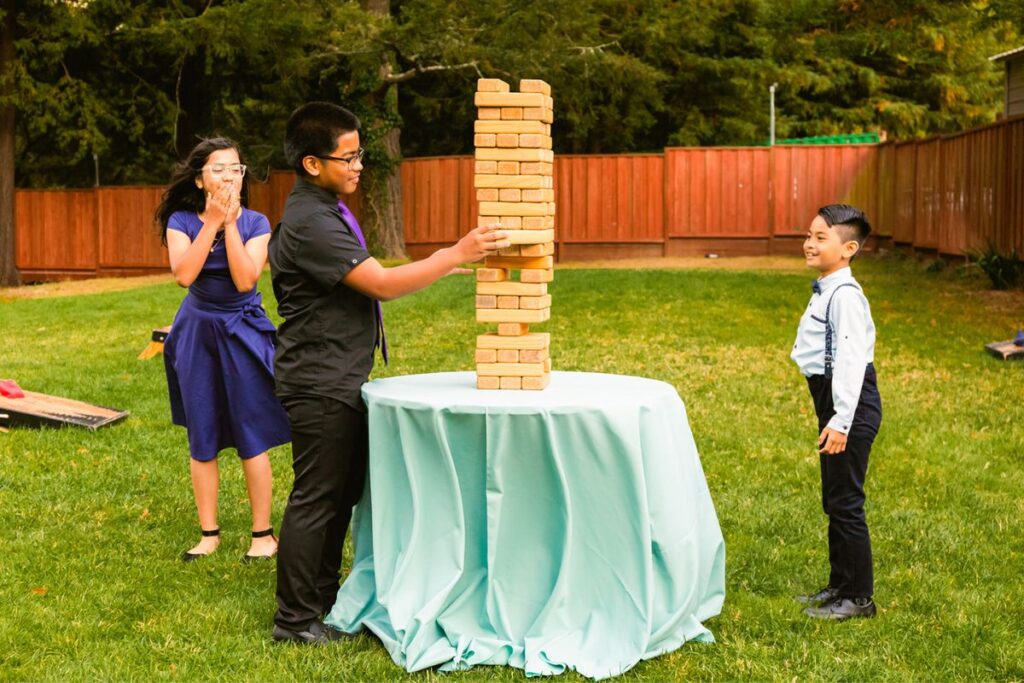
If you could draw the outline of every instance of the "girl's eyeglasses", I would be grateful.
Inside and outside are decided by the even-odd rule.
[[[204,170],[209,170],[213,176],[218,177],[240,178],[244,176],[247,168],[245,164],[212,164],[203,167]]]

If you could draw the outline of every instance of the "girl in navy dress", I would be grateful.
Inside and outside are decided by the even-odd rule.
[[[223,137],[200,141],[175,174],[156,213],[177,284],[189,290],[178,311],[165,341],[164,354],[173,423],[187,428],[190,455],[191,477],[202,537],[199,543],[181,556],[186,563],[214,552],[220,543],[217,510],[219,479],[217,453],[226,448],[235,448],[241,458],[252,512],[252,543],[243,560],[274,557],[278,546],[270,523],[272,476],[267,449],[290,441],[288,418],[274,393],[273,368],[275,328],[266,315],[256,286],[267,259],[270,226],[266,216],[248,209],[248,184],[237,144]]]

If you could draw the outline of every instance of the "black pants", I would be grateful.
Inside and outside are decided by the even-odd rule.
[[[282,522],[277,560],[277,603],[276,624],[290,630],[300,630],[333,607],[339,588],[339,575],[344,540],[350,523],[353,507],[362,495],[366,473],[368,450],[366,414],[342,402],[318,396],[294,396],[282,399],[291,425],[294,481]]]
[[[849,432],[845,451],[840,454],[820,454],[822,505],[829,520],[828,531],[829,558],[831,570],[829,585],[838,590],[842,597],[857,598],[870,598],[873,594],[873,563],[870,538],[864,510],[865,495],[864,486],[871,447],[881,424],[882,408],[874,366],[869,364],[866,370],[861,394]],[[834,414],[831,379],[821,376],[808,377],[808,383],[818,419],[819,431],[825,428]]]

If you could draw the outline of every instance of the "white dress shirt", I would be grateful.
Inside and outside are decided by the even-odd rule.
[[[852,274],[850,267],[846,267],[819,280],[820,293],[814,292],[800,322],[791,357],[805,376],[823,375],[825,370],[826,325],[825,316],[829,300],[833,298],[829,315],[832,327],[832,347],[833,363],[832,392],[835,414],[829,421],[828,427],[845,435],[849,432],[859,400],[867,364],[873,362],[875,339],[875,330],[868,302]],[[856,285],[837,288],[848,283]]]

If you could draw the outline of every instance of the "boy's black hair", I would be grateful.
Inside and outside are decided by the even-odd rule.
[[[822,217],[828,226],[839,229],[844,241],[855,240],[858,244],[858,253],[871,233],[872,229],[867,217],[862,210],[847,204],[830,204],[818,209],[818,215]]]
[[[334,150],[339,136],[359,130],[361,124],[357,116],[347,109],[329,102],[313,101],[298,107],[290,116],[287,122],[284,144],[284,155],[287,163],[300,175],[307,175],[301,161],[307,156],[319,157],[331,154]]]

